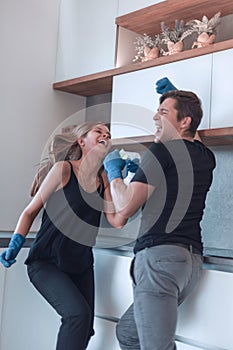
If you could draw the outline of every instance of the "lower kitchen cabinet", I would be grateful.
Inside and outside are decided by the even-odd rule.
[[[194,291],[178,309],[178,320],[176,334],[177,350],[229,350],[233,349],[233,342],[231,329],[233,324],[233,305],[232,301],[233,289],[233,273],[209,269],[205,267],[202,271],[200,283]],[[101,250],[96,249],[95,254],[96,288],[96,316],[104,317],[106,322],[112,319],[118,320],[131,303],[133,299],[131,282],[129,274],[130,263],[133,257],[128,256],[123,256],[121,252],[116,252],[109,250]],[[111,333],[113,344],[115,344],[115,322],[112,322],[112,326],[107,323],[108,327],[112,329]],[[107,350],[108,348],[97,347],[92,350]],[[102,327],[104,323],[99,321]],[[98,334],[96,338],[98,341]]]
[[[55,349],[56,338],[58,329],[60,322],[59,318],[51,307],[34,288],[29,281],[24,261],[28,253],[28,248],[23,248],[20,252],[17,258],[17,262],[8,269],[0,266],[0,276],[4,275],[3,298],[1,308],[1,319],[0,350],[13,350],[20,349],[29,350]]]
[[[202,350],[200,349],[202,348],[198,347],[191,345],[179,342],[176,343],[177,349],[178,350]]]
[[[132,258],[128,257],[110,254],[103,249],[97,250],[95,252],[95,274],[96,296],[96,302],[95,311],[97,316],[120,318],[132,302],[133,298],[132,288],[129,273],[130,265]]]
[[[117,323],[102,319],[96,317],[94,322],[95,334],[91,339],[88,346],[88,350],[120,350],[120,349],[116,336],[116,324]]]
[[[55,350],[56,339],[60,322],[59,318],[51,307],[32,286],[28,278],[24,261],[28,253],[28,248],[23,248],[19,254],[16,264],[9,269],[0,266],[0,309],[1,313],[0,324],[0,350],[30,349],[37,350],[45,349]],[[203,268],[200,283],[196,289],[179,308],[176,334],[177,350],[233,350],[232,326],[233,322],[233,305],[232,301],[233,289],[233,273]],[[90,341],[88,350],[120,350],[116,336],[116,322],[121,316],[131,303],[133,299],[131,282],[129,272],[132,256],[131,252],[103,248],[94,250],[95,262],[96,296],[95,317],[95,334]]]
[[[232,300],[233,290],[233,274],[228,272],[209,270],[203,270],[200,283],[192,295],[188,297],[185,301],[179,308],[177,329],[176,334],[187,339],[190,339],[191,343],[203,344],[203,347],[199,346],[204,349],[228,350],[233,349],[232,327],[233,323],[233,304]]]
[[[5,279],[6,269],[4,269],[1,265],[0,270],[0,315],[4,314],[3,313],[3,303],[4,293],[4,289]],[[2,328],[2,317],[0,317],[0,331]],[[0,350],[1,348],[1,336],[0,337]],[[3,248],[0,248],[0,254],[3,250]],[[0,334],[1,335],[1,332]]]

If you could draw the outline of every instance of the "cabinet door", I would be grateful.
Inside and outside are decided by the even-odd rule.
[[[119,0],[118,16],[120,16],[143,8],[148,6],[156,4],[160,2],[162,2],[165,0],[159,0],[155,1],[151,0],[126,0],[128,1],[123,0]]]
[[[5,286],[4,287],[5,283],[6,268],[5,269],[1,263],[0,266],[0,315],[4,314],[3,313],[4,300]],[[0,317],[0,329],[2,329],[2,317]],[[0,254],[6,249],[4,248],[0,248]],[[0,350],[1,348],[1,341],[0,343]]]
[[[177,350],[200,350],[200,349],[199,345],[198,347],[187,344],[186,343],[176,342]]]
[[[95,312],[97,316],[120,318],[133,301],[133,294],[130,276],[129,273],[130,265],[132,258],[128,257],[114,255],[101,250],[95,249],[95,289],[96,301]]]
[[[154,127],[153,116],[157,109],[159,104],[159,99],[160,95],[155,92],[155,83],[159,78],[168,77],[178,89],[193,91],[201,98],[204,115],[199,129],[209,128],[210,104],[211,78],[212,55],[207,55],[198,57],[168,64],[154,67],[116,76],[113,80],[112,111],[111,118],[111,130],[113,137],[121,137],[146,135],[154,133]]]
[[[233,304],[232,300],[233,290],[233,274],[231,273],[211,270],[203,270],[200,282],[196,289],[194,291],[183,303],[179,308],[176,334],[186,339],[190,339],[191,344],[198,345],[203,349],[233,349],[232,327],[233,323]]]
[[[60,81],[90,74],[114,68],[115,54],[116,30],[115,20],[117,13],[117,0],[99,0],[97,4],[90,0],[81,1],[79,0],[61,0],[59,28],[58,45],[56,72],[56,81]]]
[[[60,322],[59,318],[51,307],[42,297],[29,281],[29,280],[24,262],[28,254],[28,248],[23,248],[20,252],[17,258],[17,262],[10,268],[5,270],[3,304],[1,316],[2,321],[0,343],[0,349],[4,350],[27,349],[39,350],[44,349],[55,349],[56,339]]]
[[[233,108],[232,104],[233,96],[233,86],[232,88],[233,80],[233,72],[232,68],[233,58],[233,49],[219,52],[213,54],[213,63],[212,86],[211,109],[211,128],[228,127],[233,125]]]
[[[94,324],[95,334],[90,340],[89,344],[88,345],[88,350],[120,350],[120,349],[116,336],[116,324],[117,323],[106,320],[98,318],[95,318]]]

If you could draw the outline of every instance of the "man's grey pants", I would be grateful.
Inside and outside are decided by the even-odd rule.
[[[182,303],[187,296],[191,293],[199,280],[203,259],[201,255],[191,253],[185,248],[173,245],[161,245],[143,249],[137,253],[131,264],[131,277],[133,282],[134,302],[124,314],[117,325],[117,336],[121,349],[126,350],[175,350],[176,348],[174,337],[176,329],[178,305]]]

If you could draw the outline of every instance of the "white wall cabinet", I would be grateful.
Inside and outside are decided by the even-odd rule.
[[[56,81],[60,81],[78,77],[114,68],[115,54],[116,30],[115,20],[117,13],[117,0],[107,1],[109,0],[99,0],[96,4],[91,0],[82,1],[72,0],[61,0],[58,44],[56,74]]]
[[[211,108],[211,123],[210,127],[213,128],[229,127],[233,126],[233,108],[232,104],[233,98],[233,70],[231,69],[233,60],[233,49],[223,51],[219,52],[213,54],[213,64],[212,85]]]
[[[209,127],[210,109],[211,78],[212,60],[212,54],[163,65],[145,69],[125,74],[119,75],[114,77],[113,82],[112,108],[111,121],[111,133],[114,138],[123,137],[148,135],[154,133],[154,127],[153,116],[158,108],[160,95],[155,92],[155,81],[166,76],[171,80],[178,89],[189,90],[195,92],[201,99],[204,112],[204,116],[199,129],[205,129]]]

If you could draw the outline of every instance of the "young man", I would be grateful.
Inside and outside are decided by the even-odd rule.
[[[213,170],[215,166],[215,159],[212,152],[196,139],[195,135],[203,114],[199,98],[192,92],[173,90],[163,94],[160,98],[160,105],[154,118],[156,127],[155,136],[155,141],[145,154],[138,170],[128,186],[123,183],[121,171],[124,165],[119,158],[119,153],[116,149],[105,158],[104,165],[110,182],[113,201],[120,214],[126,218],[131,217],[138,209],[142,207],[142,216],[139,234],[134,249],[135,256],[131,266],[131,275],[133,283],[134,301],[122,317],[117,326],[117,336],[122,350],[172,350],[176,349],[174,338],[177,320],[177,308],[192,291],[198,282],[202,265],[202,253],[203,249],[200,224],[205,206],[206,196],[212,182]]]

